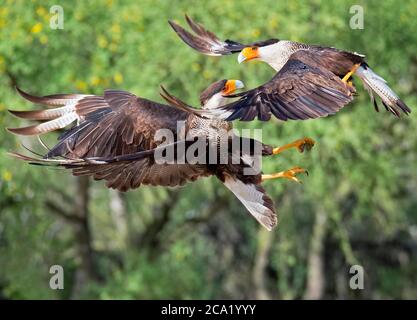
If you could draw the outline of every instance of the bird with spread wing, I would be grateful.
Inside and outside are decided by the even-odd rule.
[[[186,15],[185,18],[192,32],[188,31],[173,21],[169,21],[170,25],[184,42],[194,49],[206,55],[215,56],[220,56],[238,53],[238,63],[253,60],[259,60],[265,62],[275,69],[276,74],[270,81],[254,89],[234,95],[240,99],[212,110],[207,114],[231,121],[237,119],[244,121],[250,121],[257,118],[262,121],[268,121],[272,115],[281,120],[303,120],[324,117],[335,113],[352,100],[356,90],[351,81],[353,75],[358,76],[369,93],[376,110],[378,111],[378,105],[374,95],[378,95],[385,108],[396,116],[400,116],[401,112],[407,114],[411,112],[409,108],[387,84],[385,80],[374,72],[365,61],[365,57],[359,54],[324,46],[312,45],[291,41],[274,39],[245,44],[230,40],[222,41],[213,33]]]
[[[48,109],[29,111],[10,111],[14,116],[28,120],[38,120],[42,123],[20,128],[8,128],[12,133],[20,135],[37,136],[64,128],[77,121],[77,123],[59,136],[57,144],[41,157],[28,156],[17,153],[10,153],[15,157],[34,164],[59,166],[70,169],[75,176],[88,175],[97,180],[107,180],[107,187],[125,191],[136,188],[142,185],[177,186],[203,177],[215,176],[239,199],[253,216],[269,231],[278,223],[272,200],[266,193],[262,185],[262,181],[279,178],[285,178],[299,182],[296,175],[307,171],[299,167],[273,174],[248,174],[244,171],[253,167],[254,157],[275,155],[290,148],[296,148],[301,152],[309,150],[315,142],[307,137],[281,147],[274,148],[256,140],[247,138],[250,148],[234,153],[230,145],[234,138],[243,142],[246,138],[229,135],[232,123],[221,120],[205,118],[195,109],[172,95],[162,88],[162,97],[166,99],[170,105],[162,104],[139,97],[129,92],[117,90],[106,90],[103,95],[69,94],[60,94],[38,97],[17,89],[24,98],[34,103],[48,106]],[[206,159],[212,149],[219,149],[221,141],[226,141],[227,162],[203,162],[177,161],[182,155],[174,148],[174,162],[158,163],[156,156],[168,152],[170,147],[179,147],[182,143],[185,154],[198,137],[203,137],[208,141],[205,145]],[[200,96],[203,111],[212,110],[225,103],[227,97],[243,86],[243,82],[236,80],[220,80],[209,86]],[[168,130],[173,133],[173,140],[166,144],[156,138],[159,129]],[[184,125],[178,126],[181,121]]]

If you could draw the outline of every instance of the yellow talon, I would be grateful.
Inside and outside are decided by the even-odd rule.
[[[355,73],[358,68],[359,68],[360,64],[355,64],[351,70],[342,78],[342,82],[347,83],[345,84],[349,84],[348,82],[349,78],[354,74],[352,73]]]
[[[306,175],[308,175],[308,171],[307,170],[300,167],[295,167],[293,168],[288,170],[273,174],[268,174],[262,175],[262,181],[276,179],[281,178],[285,178],[299,183],[303,182],[297,178],[296,175],[300,173],[306,173]]]
[[[306,137],[307,138],[300,139],[293,142],[285,145],[281,147],[274,148],[272,152],[275,155],[280,153],[284,151],[285,150],[292,148],[297,148],[299,152],[303,153],[305,149],[308,151],[314,146],[315,142],[313,139]]]

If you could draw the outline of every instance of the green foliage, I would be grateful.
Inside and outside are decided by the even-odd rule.
[[[65,19],[64,30],[51,30],[49,8],[58,1],[8,1],[0,7],[0,268],[0,298],[68,298],[73,297],[106,299],[181,298],[256,298],[254,270],[262,242],[269,241],[270,249],[267,257],[266,288],[272,298],[303,298],[306,290],[314,228],[319,212],[327,218],[323,238],[326,286],[324,296],[330,298],[417,298],[416,257],[417,235],[417,141],[416,137],[417,43],[417,1],[359,1],[366,13],[364,30],[349,29],[349,8],[358,1],[278,1],[274,0],[208,1],[200,5],[193,1],[77,1],[61,1]],[[183,44],[166,23],[169,18],[182,22],[185,11],[221,36],[243,41],[273,37],[333,46],[367,54],[369,65],[384,77],[413,110],[410,117],[398,119],[384,112],[375,113],[364,89],[357,83],[359,95],[355,101],[335,116],[314,121],[237,124],[239,128],[262,128],[264,141],[273,145],[281,145],[304,136],[312,137],[318,142],[311,153],[299,155],[295,150],[263,162],[264,172],[276,172],[298,165],[308,168],[310,174],[300,186],[284,180],[267,182],[266,188],[276,203],[280,224],[268,240],[241,204],[216,179],[205,179],[179,189],[177,199],[173,200],[175,193],[161,188],[143,187],[124,196],[121,201],[125,206],[126,238],[121,234],[111,204],[112,194],[98,181],[90,186],[89,222],[100,281],[85,280],[80,294],[74,294],[76,272],[83,266],[75,246],[76,237],[72,226],[57,216],[47,203],[51,198],[70,210],[77,191],[74,178],[64,171],[27,166],[8,157],[6,151],[21,150],[20,141],[32,149],[44,152],[36,140],[18,139],[5,131],[5,127],[21,125],[5,109],[12,108],[26,110],[34,107],[17,96],[13,88],[16,84],[28,91],[41,95],[63,92],[84,92],[100,94],[107,88],[120,88],[159,102],[158,85],[163,84],[184,100],[197,105],[199,92],[210,83],[221,78],[242,79],[248,88],[260,85],[274,75],[266,64],[254,63],[238,66],[235,56],[216,58],[199,55]],[[354,263],[362,264],[366,271],[365,290],[360,293],[339,289],[348,284],[349,266]],[[63,293],[49,290],[49,266],[61,263],[66,271],[66,288]],[[164,222],[155,234],[149,233],[159,220]],[[56,136],[52,135],[45,140],[50,145],[54,143]]]

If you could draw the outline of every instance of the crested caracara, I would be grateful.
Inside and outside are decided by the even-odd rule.
[[[10,153],[15,157],[34,164],[61,166],[71,170],[75,176],[91,176],[96,180],[106,180],[107,187],[125,191],[136,188],[141,185],[178,186],[202,177],[215,176],[239,199],[253,216],[269,231],[278,223],[272,199],[266,194],[261,181],[278,178],[284,178],[299,182],[296,175],[307,171],[298,167],[278,173],[263,175],[260,171],[249,175],[244,171],[253,167],[254,156],[271,156],[293,147],[302,152],[309,149],[315,144],[310,138],[301,139],[281,147],[274,148],[253,139],[249,139],[228,134],[232,123],[217,119],[210,119],[200,115],[199,109],[195,109],[170,94],[164,88],[161,94],[171,105],[162,104],[142,98],[128,92],[116,90],[106,90],[103,95],[59,94],[40,97],[31,95],[18,89],[19,93],[26,99],[34,103],[49,106],[49,109],[33,111],[9,111],[14,115],[23,119],[44,121],[39,124],[21,128],[10,128],[10,132],[21,135],[39,135],[65,128],[77,120],[77,123],[59,136],[58,143],[43,156],[38,158],[17,153]],[[155,156],[176,147],[183,146],[186,153],[195,140],[201,137],[206,138],[205,151],[208,155],[212,148],[218,149],[220,143],[226,143],[226,162],[207,162],[203,163],[186,161],[181,163],[177,161],[182,155],[174,148],[174,162],[168,163],[159,163]],[[200,96],[202,110],[212,110],[225,103],[226,97],[244,86],[239,80],[220,80],[209,86]],[[167,144],[162,144],[155,135],[159,129],[169,129],[173,134],[174,140]],[[239,150],[236,154],[229,145],[233,139],[249,142],[249,150]],[[179,127],[178,122],[183,122],[185,126]]]
[[[329,47],[300,43],[292,41],[273,39],[246,44],[242,44],[231,40],[222,41],[213,33],[186,15],[186,20],[192,31],[191,33],[172,21],[168,22],[184,42],[196,50],[206,55],[219,56],[238,53],[238,62],[257,60],[264,61],[277,71],[275,76],[268,82],[254,89],[234,95],[241,99],[212,110],[209,114],[230,121],[237,119],[244,121],[250,121],[257,117],[260,121],[268,121],[272,114],[277,118],[283,120],[303,120],[324,117],[335,113],[351,101],[356,90],[351,81],[352,75],[358,76],[369,93],[376,110],[379,111],[375,96],[379,96],[385,108],[398,117],[402,111],[406,114],[412,112],[409,108],[387,84],[385,80],[374,72],[367,64],[363,55]]]

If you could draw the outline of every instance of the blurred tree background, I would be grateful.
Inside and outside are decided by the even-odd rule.
[[[114,299],[173,298],[260,298],[267,299],[320,298],[340,299],[417,298],[417,97],[417,1],[400,1],[279,1],[275,0],[205,1],[47,1],[2,0],[0,11],[0,298],[10,299],[23,298],[59,299],[76,298]],[[37,95],[72,92],[101,94],[105,88],[123,89],[160,102],[158,87],[161,82],[175,94],[197,105],[199,92],[212,82],[224,78],[242,79],[249,89],[269,79],[275,72],[265,64],[252,62],[239,67],[235,55],[218,59],[197,54],[181,42],[167,24],[169,18],[182,23],[185,11],[221,36],[246,41],[275,37],[338,47],[367,54],[369,65],[384,77],[413,110],[410,116],[398,119],[385,112],[376,113],[365,90],[359,84],[359,98],[335,116],[314,121],[237,124],[241,128],[263,128],[264,141],[278,146],[306,135],[318,141],[310,154],[300,154],[293,150],[263,162],[264,172],[277,172],[299,164],[310,171],[302,186],[285,180],[265,183],[276,204],[281,224],[272,233],[263,230],[235,197],[214,178],[204,179],[177,189],[145,187],[124,194],[104,188],[104,183],[74,178],[66,171],[29,166],[5,155],[10,150],[22,150],[20,142],[36,150],[43,150],[36,139],[18,139],[4,129],[22,124],[6,112],[8,108],[25,110],[35,108],[16,94],[15,85]],[[49,289],[49,268],[57,263],[65,269],[65,290]],[[363,265],[365,272],[364,290],[351,290],[349,268],[355,264]],[[356,3],[364,7],[364,30],[349,28],[350,8]],[[60,4],[64,10],[64,29],[50,29],[50,8]],[[58,137],[53,134],[45,139],[50,146]]]

